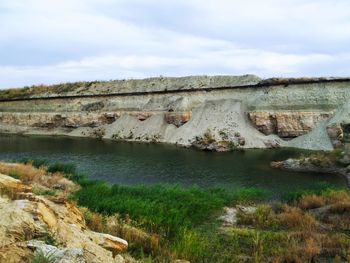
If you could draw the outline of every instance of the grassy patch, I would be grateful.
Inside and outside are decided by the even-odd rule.
[[[172,262],[176,259],[185,259],[194,262],[307,262],[316,262],[321,259],[344,261],[350,259],[350,238],[348,234],[350,227],[350,195],[347,190],[339,189],[323,184],[316,185],[312,188],[286,194],[282,201],[265,201],[269,196],[266,191],[254,188],[241,189],[233,192],[221,189],[204,189],[197,187],[184,188],[177,185],[129,186],[113,185],[98,181],[90,181],[78,173],[74,165],[54,163],[46,165],[45,171],[60,173],[80,184],[81,188],[71,195],[82,208],[88,227],[96,231],[109,233],[129,240],[129,252],[143,262]],[[241,204],[242,210],[237,210],[237,225],[222,228],[218,218],[224,206],[233,206]],[[37,161],[38,167],[42,167],[41,162]]]
[[[164,185],[146,186],[122,186],[116,185],[110,186],[102,182],[98,182],[86,186],[74,194],[78,203],[89,208],[93,211],[110,215],[116,213],[126,216],[127,215],[136,220],[150,231],[164,233],[167,237],[172,237],[182,229],[196,226],[210,219],[214,213],[218,211],[224,206],[233,202],[235,198],[224,190],[218,189],[203,190],[197,187],[184,189],[179,186]]]

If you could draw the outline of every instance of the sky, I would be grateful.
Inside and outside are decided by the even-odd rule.
[[[161,1],[155,0],[0,0],[0,88],[18,87],[36,84],[48,84],[77,81],[124,79],[164,76],[211,75],[232,75],[255,74],[261,77],[334,76],[350,76],[350,0],[176,0]]]

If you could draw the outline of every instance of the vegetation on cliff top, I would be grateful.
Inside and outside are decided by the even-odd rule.
[[[72,82],[49,85],[43,85],[45,84],[38,85],[26,86],[22,88],[15,88],[0,90],[0,99],[15,99],[26,98],[37,95],[41,95],[46,93],[55,94],[59,94],[71,92],[77,89],[87,89],[95,84],[102,83],[108,83],[108,81],[79,81],[77,82]],[[350,78],[273,78],[263,79],[258,82],[259,78],[253,75],[245,75],[236,77],[241,77],[256,78],[253,82],[257,86],[263,86],[282,85],[286,86],[296,84],[300,84],[305,83],[305,84],[318,82],[323,83],[323,82],[340,81],[350,81]],[[142,80],[147,81],[152,80],[157,78],[151,78],[147,79]],[[198,77],[197,75],[192,77]],[[162,77],[158,77],[161,79]]]
[[[98,81],[94,81],[86,82],[81,81],[81,82],[64,83],[52,85],[38,85],[28,86],[21,88],[14,88],[10,89],[0,90],[0,99],[6,100],[7,99],[15,99],[26,98],[37,95],[41,95],[46,93],[55,94],[59,94],[71,92],[79,88],[87,89],[92,85],[98,83]]]

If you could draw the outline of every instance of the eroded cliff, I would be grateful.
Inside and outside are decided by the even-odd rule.
[[[249,148],[294,147],[313,149],[331,150],[338,144],[331,131],[334,125],[342,125],[350,123],[349,109],[350,87],[350,79],[322,78],[312,79],[272,79],[264,80],[252,75],[244,76],[202,76],[178,78],[154,78],[142,80],[131,80],[104,82],[84,82],[51,86],[41,86],[0,92],[0,132],[5,133],[38,134],[53,134],[133,141],[170,143],[186,146],[195,146],[202,149],[223,151],[238,147]]]

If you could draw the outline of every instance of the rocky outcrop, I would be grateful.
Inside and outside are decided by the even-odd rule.
[[[331,112],[315,112],[285,111],[283,112],[249,112],[248,114],[249,118],[259,131],[266,135],[275,134],[282,138],[292,138],[300,136],[308,133],[316,126],[318,122],[328,119],[332,114]]]
[[[264,80],[247,74],[246,76],[198,76],[179,78],[156,78],[140,80],[126,80],[106,82],[83,82],[50,86],[32,87],[28,89],[11,90],[0,92],[0,133],[38,134],[76,136],[116,140],[169,143],[188,147],[195,144],[201,149],[228,150],[233,147],[225,147],[225,143],[230,146],[234,145],[240,148],[258,148],[293,147],[317,150],[331,150],[339,145],[339,139],[332,125],[340,125],[342,129],[350,122],[349,108],[350,94],[350,79],[314,78],[288,79],[272,79]],[[216,143],[203,145],[195,143],[197,137],[201,137],[207,130],[212,130],[216,137]],[[227,135],[220,139],[222,130]],[[235,136],[239,132],[239,137]]]
[[[51,199],[33,194],[27,187],[18,180],[12,178],[6,175],[0,174],[0,189],[11,189],[16,192],[16,196],[3,192],[0,198],[0,262],[29,262],[35,253],[42,253],[55,257],[56,262],[120,262],[120,258],[119,254],[127,249],[128,243],[124,240],[107,234],[99,233],[87,229],[82,212],[73,204],[67,201],[60,199]]]
[[[176,126],[177,127],[179,127],[186,123],[191,119],[192,115],[192,113],[190,112],[166,112],[165,115],[165,120],[167,124],[172,124]]]
[[[279,161],[271,162],[271,167],[277,169],[289,171],[294,172],[312,173],[319,174],[333,174],[342,176],[346,179],[348,187],[350,187],[350,167],[348,168],[329,161],[328,159],[324,159],[324,157],[307,157],[309,158],[293,159],[288,159],[283,161]],[[348,160],[348,164],[350,164],[350,157]]]
[[[344,137],[343,130],[341,124],[337,123],[334,123],[327,126],[326,129],[328,136],[330,139],[333,146],[334,147],[336,148],[341,147],[341,141],[342,141]]]
[[[101,125],[113,123],[117,119],[120,117],[120,113],[116,112],[90,113],[92,112],[77,112],[59,113],[61,112],[54,113],[50,112],[32,113],[0,113],[0,122],[4,124],[11,125],[15,125],[27,127],[45,128],[50,129],[61,127],[62,128],[94,127],[97,127]]]
[[[24,193],[29,192],[33,189],[31,187],[24,184],[19,180],[12,177],[7,176],[0,173],[0,194],[1,192],[1,191],[5,193]]]

